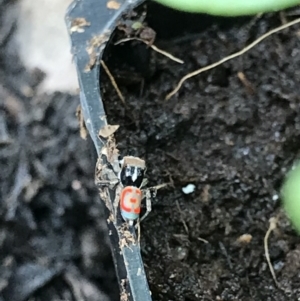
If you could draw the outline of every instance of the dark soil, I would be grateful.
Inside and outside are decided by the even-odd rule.
[[[121,125],[116,134],[119,149],[124,154],[137,155],[147,160],[149,185],[172,182],[173,186],[160,190],[152,212],[142,224],[141,247],[152,295],[154,301],[237,300],[298,300],[300,296],[300,239],[292,229],[281,210],[279,192],[285,172],[299,156],[300,120],[299,114],[300,50],[299,26],[295,26],[270,37],[242,56],[187,81],[176,96],[167,101],[163,99],[183,75],[239,50],[270,29],[280,25],[282,20],[278,14],[267,15],[260,18],[223,19],[174,13],[154,5],[149,8],[147,21],[157,34],[156,45],[184,60],[185,64],[180,65],[136,42],[118,46],[110,46],[106,52],[106,59],[126,100],[125,108],[107,78],[103,75],[102,90],[109,122]],[[22,301],[32,296],[32,300],[119,300],[108,244],[103,209],[94,186],[94,172],[95,158],[90,144],[80,138],[75,112],[80,99],[59,93],[42,97],[35,96],[35,89],[40,73],[30,74],[22,68],[9,43],[2,43],[0,57],[0,112],[12,140],[9,144],[2,142],[0,150],[0,177],[1,181],[0,234],[1,260],[0,289],[4,301]],[[276,288],[265,258],[263,242],[271,217],[279,217],[278,228],[269,236],[270,255],[281,289]],[[184,195],[181,188],[190,183],[196,184],[195,193]],[[238,241],[243,234],[250,234],[253,240],[246,242]],[[248,81],[241,81],[238,76],[240,71]],[[86,296],[77,296],[79,286]],[[24,91],[32,91],[33,97],[25,96]]]

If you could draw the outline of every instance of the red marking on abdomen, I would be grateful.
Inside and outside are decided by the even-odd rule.
[[[120,206],[121,210],[128,212],[133,212],[131,213],[139,214],[141,210],[140,206],[142,199],[142,194],[141,190],[135,187],[130,186],[126,186],[122,191],[120,197]]]

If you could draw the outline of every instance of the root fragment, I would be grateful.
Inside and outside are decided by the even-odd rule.
[[[271,233],[271,232],[277,228],[277,224],[278,218],[272,217],[269,221],[269,227],[264,238],[264,245],[265,255],[270,271],[274,281],[277,287],[280,288],[279,282],[277,280],[275,272],[271,262],[269,253],[268,240]]]

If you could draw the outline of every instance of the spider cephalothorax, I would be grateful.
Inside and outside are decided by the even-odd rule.
[[[120,161],[121,169],[119,176],[119,178],[123,186],[133,186],[139,188],[142,186],[144,178],[146,168],[145,161],[137,157],[127,156]]]

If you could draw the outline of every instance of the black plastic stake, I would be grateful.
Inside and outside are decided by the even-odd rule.
[[[107,125],[106,115],[100,93],[100,61],[107,43],[110,37],[122,15],[143,2],[143,0],[75,0],[69,8],[66,17],[66,21],[72,44],[72,51],[77,70],[80,89],[80,98],[81,106],[86,126],[97,150],[98,156],[101,156],[101,150],[104,144],[98,137],[99,130]],[[108,223],[110,233],[109,237],[117,275],[119,282],[121,293],[125,293],[127,300],[136,301],[152,301],[151,294],[148,285],[140,252],[140,248],[138,244],[130,244],[122,247],[122,253],[120,249],[120,239],[123,237],[118,228],[112,223]],[[129,228],[131,234],[135,237],[134,228]]]

